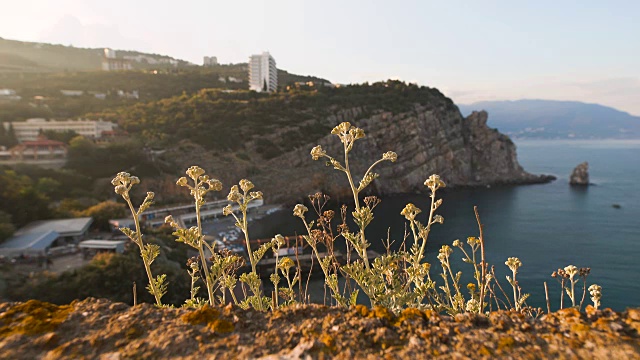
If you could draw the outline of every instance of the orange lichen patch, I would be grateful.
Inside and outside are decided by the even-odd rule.
[[[479,350],[479,354],[483,356],[490,356],[491,354],[491,350],[489,350],[486,346],[482,345]]]
[[[607,319],[603,318],[599,318],[591,325],[595,328],[602,331],[606,331],[610,330],[610,327],[611,321]]]
[[[218,333],[229,333],[235,330],[234,324],[229,321],[222,319],[216,319],[208,323],[207,327],[211,330]]]
[[[60,306],[35,300],[30,300],[26,302],[19,304],[11,308],[0,316],[0,338],[15,334],[20,334],[31,335],[54,331],[58,325],[65,321],[68,315],[72,311],[72,307],[68,305]]]
[[[383,319],[390,322],[394,319],[394,315],[391,311],[384,307],[380,306],[374,306],[376,307],[372,308],[369,314],[369,317],[374,317],[379,319]]]
[[[557,311],[557,315],[564,318],[568,319],[569,318],[578,318],[578,320],[581,316],[581,314],[577,309],[573,308],[566,308]]]
[[[438,313],[433,310],[429,309],[428,309],[424,311],[424,316],[425,314],[426,319],[438,318],[439,317]]]
[[[591,330],[591,328],[587,325],[579,323],[574,323],[576,324],[571,325],[571,331],[576,334],[579,338],[584,338]]]
[[[357,313],[364,317],[367,317],[369,314],[369,308],[364,305],[359,304],[354,306],[356,313]]]
[[[207,324],[211,323],[220,317],[220,313],[217,309],[213,308],[208,305],[205,305],[199,309],[191,311],[181,317],[183,321],[192,325]]]
[[[137,326],[131,326],[133,327],[129,327],[125,332],[125,337],[129,340],[135,339],[140,337],[144,332],[144,331]]]
[[[507,336],[499,339],[498,344],[498,349],[501,350],[505,350],[510,348],[514,346],[515,345],[515,341],[513,337],[509,336]]]
[[[328,334],[324,333],[320,335],[319,340],[321,342],[330,349],[333,350],[335,349],[335,338]]]
[[[183,321],[192,325],[205,325],[208,329],[217,333],[229,333],[234,331],[235,327],[233,323],[227,320],[220,318],[220,311],[207,305],[205,305],[199,309],[195,310],[185,314],[181,317]]]
[[[425,314],[421,311],[415,308],[408,308],[404,310],[403,310],[401,314],[399,315],[394,324],[396,326],[400,326],[404,321],[418,319],[426,319]]]

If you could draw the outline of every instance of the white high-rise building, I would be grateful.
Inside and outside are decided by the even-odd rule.
[[[259,92],[264,91],[272,92],[277,90],[278,82],[276,63],[274,58],[267,52],[260,54],[251,56],[249,62],[249,89],[254,90]]]
[[[203,61],[203,66],[214,66],[218,65],[218,61],[216,56],[204,56]]]

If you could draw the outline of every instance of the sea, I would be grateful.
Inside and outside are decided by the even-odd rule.
[[[494,265],[501,284],[510,295],[510,286],[504,278],[511,273],[504,263],[508,257],[518,257],[522,263],[517,279],[522,292],[530,294],[529,305],[546,309],[544,283],[547,282],[552,311],[560,307],[561,285],[551,274],[558,269],[571,265],[591,268],[587,286],[594,283],[602,286],[602,306],[621,311],[628,307],[640,307],[640,140],[516,140],[519,163],[530,173],[555,175],[558,180],[545,184],[448,189],[437,194],[444,201],[438,212],[445,218],[444,225],[434,224],[427,246],[427,261],[431,263],[432,278],[442,282],[438,275],[439,263],[436,257],[442,245],[451,244],[456,239],[466,242],[467,237],[479,235],[473,208],[477,205],[484,231],[486,258],[490,265]],[[392,249],[402,244],[406,221],[399,213],[409,201],[422,209],[428,209],[429,196],[417,194],[386,196],[374,212],[375,220],[367,229],[367,236],[374,250],[384,252],[386,239],[393,241]],[[260,237],[303,232],[300,220],[293,217],[289,208],[255,222]],[[570,187],[568,179],[574,167],[584,161],[588,161],[591,187]],[[473,267],[460,261],[462,253],[456,248],[453,254],[455,271],[463,271],[463,288],[471,279]],[[313,280],[310,287],[322,288],[322,280]],[[579,301],[582,297],[582,280],[576,286]],[[565,294],[564,299],[565,306],[571,302]],[[322,302],[323,296],[317,295],[314,300]],[[591,303],[587,291],[585,305]]]

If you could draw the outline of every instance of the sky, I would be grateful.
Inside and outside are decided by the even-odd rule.
[[[0,0],[0,37],[16,40],[46,42],[83,47],[107,47],[165,54],[201,65],[203,56],[216,56],[221,63],[246,62],[250,54],[269,51],[276,60],[278,67],[293,73],[323,77],[335,83],[357,83],[395,78],[437,88],[456,102],[465,104],[486,100],[512,100],[526,98],[581,101],[606,105],[640,116],[640,19],[640,1],[598,0],[477,1],[341,0],[268,0],[264,1],[220,0],[108,0]]]

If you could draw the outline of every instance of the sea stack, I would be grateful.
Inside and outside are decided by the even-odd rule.
[[[575,167],[570,177],[569,181],[570,185],[575,186],[585,186],[589,185],[588,162],[583,162]]]

